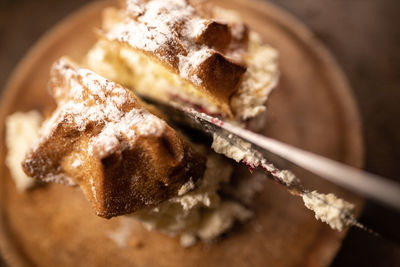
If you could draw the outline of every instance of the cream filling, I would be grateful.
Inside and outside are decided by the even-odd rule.
[[[339,198],[333,194],[322,194],[314,191],[312,192],[306,192],[301,194],[305,205],[310,210],[314,211],[316,219],[326,223],[333,229],[341,231],[346,227],[355,224],[354,208],[353,204]],[[250,149],[252,144],[243,141],[240,145],[241,147],[232,146],[226,139],[215,134],[214,133],[212,147],[215,152],[222,154],[238,162],[244,162],[255,168],[259,166],[264,167],[271,167],[267,165],[263,165],[258,158],[254,156]],[[278,170],[274,168],[275,175],[281,182],[287,186],[297,185],[300,182],[298,178],[291,172],[287,170]]]
[[[253,118],[265,111],[265,104],[271,91],[275,88],[279,80],[280,73],[278,66],[278,52],[270,46],[263,44],[260,36],[255,32],[250,32],[249,37],[249,51],[247,57],[246,56],[247,69],[242,82],[237,92],[231,97],[230,105],[236,116],[236,120],[245,120]],[[216,6],[213,10],[214,17],[222,21],[230,23],[240,23],[242,20],[238,12]]]
[[[307,193],[302,196],[306,207],[311,210],[315,212],[315,218],[324,222],[328,224],[331,228],[336,230],[341,231],[346,227],[352,225],[354,222],[353,216],[354,212],[354,205],[339,198],[333,194],[321,194],[316,191],[311,192]]]
[[[247,70],[244,75],[243,80],[235,94],[231,97],[230,105],[235,115],[237,120],[245,120],[253,118],[267,110],[265,106],[269,95],[276,86],[279,80],[278,57],[277,51],[266,45],[261,45],[261,40],[258,34],[251,32],[249,37],[250,41],[249,46],[249,52],[246,60],[247,64]]]
[[[42,120],[40,113],[36,111],[31,111],[27,112],[16,112],[6,118],[6,144],[8,151],[5,162],[9,170],[18,190],[22,191],[34,186],[35,180],[27,176],[22,169],[21,165],[26,153],[39,136],[39,131]]]
[[[186,193],[177,196],[166,201],[154,208],[141,210],[130,215],[140,221],[149,230],[156,230],[171,236],[179,235],[182,246],[187,247],[195,244],[198,239],[205,241],[209,241],[217,237],[231,228],[236,221],[242,222],[248,219],[252,216],[252,212],[240,203],[236,201],[223,199],[219,196],[218,191],[222,189],[224,185],[228,185],[233,169],[230,163],[220,156],[213,153],[208,156],[205,174],[200,184],[197,188],[193,189],[193,185],[190,180],[188,184],[183,185],[181,190]],[[257,191],[255,187],[252,192],[246,192],[249,199]]]

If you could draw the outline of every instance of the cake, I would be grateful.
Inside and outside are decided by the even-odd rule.
[[[275,87],[279,76],[277,64],[277,52],[269,46],[262,43],[258,34],[248,29],[235,12],[215,7],[206,7],[204,3],[181,0],[164,0],[138,1],[125,1],[123,8],[109,8],[104,11],[103,26],[98,32],[100,39],[89,52],[87,58],[87,65],[98,73],[127,86],[141,96],[165,102],[172,101],[192,106],[204,112],[238,122],[253,118],[265,111],[265,103],[271,90]]]
[[[148,206],[154,206],[178,194],[181,187],[190,180],[194,183],[204,174],[205,158],[193,149],[191,145],[182,139],[167,123],[146,110],[132,92],[84,68],[77,67],[66,59],[61,59],[54,64],[51,71],[50,88],[58,106],[49,119],[43,124],[40,137],[23,161],[23,168],[27,175],[44,182],[55,182],[71,185],[79,185],[98,215],[107,218],[133,212]]]

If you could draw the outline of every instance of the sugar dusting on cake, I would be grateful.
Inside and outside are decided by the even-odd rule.
[[[103,125],[101,132],[90,141],[88,151],[98,155],[101,158],[110,153],[118,146],[122,136],[134,143],[136,136],[157,136],[162,134],[167,124],[142,108],[138,107],[137,99],[128,91],[115,83],[104,78],[85,68],[71,68],[71,65],[61,60],[55,65],[53,70],[60,73],[63,77],[64,82],[69,82],[67,91],[64,86],[55,87],[53,91],[56,98],[59,99],[59,106],[62,110],[58,120],[71,119],[78,129],[83,130],[90,124]],[[133,105],[137,108],[132,108],[127,112],[120,108],[124,105]]]
[[[196,44],[193,39],[206,28],[206,20],[197,15],[196,10],[184,0],[153,0],[148,2],[134,1],[126,1],[126,7],[127,17],[120,23],[114,26],[111,30],[106,33],[106,37],[111,40],[118,40],[138,49],[155,54],[157,56],[172,67],[177,67],[182,77],[188,79],[197,84],[202,82],[197,75],[192,75],[192,71],[198,67],[203,61],[211,55],[210,48]],[[172,47],[174,51],[166,52]],[[174,52],[173,56],[170,52]]]
[[[52,136],[53,132],[57,129],[58,125],[62,124],[66,127],[70,126],[79,131],[84,131],[89,127],[96,125],[99,129],[98,134],[90,138],[87,149],[88,154],[99,158],[103,158],[123,146],[129,147],[133,146],[135,141],[138,136],[160,136],[164,131],[166,123],[142,108],[132,93],[119,85],[104,78],[87,69],[76,67],[66,59],[62,59],[53,65],[51,76],[52,92],[58,104],[57,110],[53,114],[51,118],[44,123],[40,132],[41,136],[34,146],[32,151],[38,149],[40,143],[44,142]],[[41,180],[65,183],[71,184],[69,178],[58,174],[50,173]],[[78,161],[73,163],[78,166]],[[127,111],[124,107],[129,107]]]

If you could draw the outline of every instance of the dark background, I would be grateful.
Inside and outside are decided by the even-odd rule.
[[[399,181],[400,167],[400,1],[396,0],[269,0],[293,14],[308,26],[311,30],[331,51],[347,75],[358,103],[363,122],[363,131],[366,151],[365,168],[367,170]],[[47,30],[68,14],[85,4],[89,0],[0,0],[0,93],[11,72],[30,46]],[[351,229],[332,265],[337,266],[400,266],[400,214],[383,208],[369,201],[359,221],[381,233],[382,237],[375,237],[357,229]]]

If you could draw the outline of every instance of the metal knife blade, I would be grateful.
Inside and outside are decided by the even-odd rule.
[[[192,108],[172,102],[173,103],[164,104],[174,109],[173,113],[179,113],[180,119],[184,118],[185,122],[198,129],[211,135],[216,133],[221,136],[228,139],[233,145],[240,146],[241,142],[245,141],[252,144],[252,149],[257,154],[262,155],[261,150],[265,150],[306,170],[324,179],[367,197],[375,200],[395,209],[400,210],[400,184],[383,177],[358,169],[316,154],[300,149],[265,136],[260,135],[227,122],[198,111]]]

